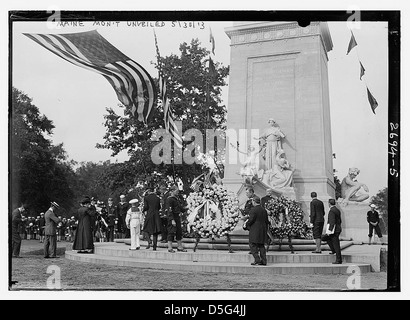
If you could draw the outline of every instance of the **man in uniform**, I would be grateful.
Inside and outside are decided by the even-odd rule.
[[[370,205],[371,210],[367,212],[367,221],[369,225],[369,235],[368,233],[369,240],[368,244],[371,245],[372,241],[373,233],[373,229],[379,238],[381,244],[385,244],[383,242],[383,238],[379,223],[380,223],[379,213],[375,210],[376,206],[373,204]]]
[[[12,254],[13,258],[21,258],[20,253],[21,243],[22,239],[19,232],[20,232],[20,225],[25,217],[22,214],[26,211],[27,207],[26,203],[22,203],[22,204],[19,208],[15,209],[12,213],[11,223],[12,227]]]
[[[183,248],[182,243],[182,227],[180,214],[186,210],[183,206],[182,202],[179,196],[179,189],[177,185],[173,185],[170,189],[170,195],[166,201],[166,206],[168,214],[168,234],[167,238],[168,242],[168,252],[174,253],[175,252],[172,247],[172,243],[175,235],[178,244],[177,251],[186,252],[187,250]]]
[[[56,233],[57,229],[57,225],[61,220],[57,217],[56,212],[60,207],[56,202],[51,202],[50,208],[46,211],[45,216],[45,231],[44,254],[44,258],[58,258],[56,254],[57,248],[57,235]]]
[[[111,198],[108,199],[108,204],[106,208],[107,212],[107,221],[106,221],[108,226],[107,233],[107,241],[110,242],[114,242],[114,231],[116,215],[116,207],[114,206],[113,199]]]
[[[127,212],[129,208],[129,204],[126,200],[125,195],[120,195],[120,201],[117,205],[117,210],[116,210],[118,222],[118,231],[120,234],[122,239],[123,238],[129,238],[130,236],[130,231],[126,226],[125,217],[126,219]]]

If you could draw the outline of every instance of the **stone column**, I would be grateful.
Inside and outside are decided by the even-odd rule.
[[[286,135],[283,145],[286,157],[295,170],[294,177],[294,186],[296,190],[296,200],[302,203],[303,209],[306,213],[310,200],[310,192],[316,191],[319,198],[326,202],[328,198],[334,198],[334,192],[331,131],[328,80],[328,53],[333,46],[328,27],[327,22],[313,22],[307,27],[299,27],[298,22],[235,22],[233,26],[225,30],[231,41],[231,48],[227,129],[239,137],[239,129],[247,129],[248,135],[247,139],[240,141],[239,150],[246,151],[246,144],[251,142],[251,130],[262,130],[268,126],[267,120],[272,117],[279,124],[281,129]],[[228,138],[224,185],[236,192],[241,188],[242,179],[237,173],[241,167],[239,160],[233,164],[234,149],[228,144],[236,140]]]

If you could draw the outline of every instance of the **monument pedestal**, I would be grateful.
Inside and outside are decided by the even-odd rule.
[[[361,242],[368,243],[368,237],[369,229],[368,231],[367,213],[370,209],[368,203],[359,202],[355,202],[349,201],[346,206],[341,205],[341,200],[337,200],[338,207],[341,212],[342,228],[341,238],[350,239],[356,242]]]
[[[225,30],[231,41],[230,75],[229,86],[229,100],[227,122],[227,143],[224,185],[230,190],[238,192],[242,182],[238,173],[245,162],[240,157],[257,138],[268,125],[268,119],[273,118],[286,136],[282,142],[282,147],[289,162],[294,169],[293,184],[295,191],[295,200],[301,203],[303,212],[309,213],[310,192],[315,191],[323,201],[335,197],[335,189],[333,171],[328,73],[328,53],[333,47],[327,22],[311,22],[309,26],[300,27],[297,22],[242,22],[238,21]]]

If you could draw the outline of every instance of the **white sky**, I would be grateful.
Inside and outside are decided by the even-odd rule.
[[[70,158],[79,161],[123,161],[129,159],[125,151],[114,158],[110,158],[111,151],[94,148],[96,143],[102,143],[105,131],[103,115],[106,107],[112,107],[121,115],[123,110],[117,107],[118,101],[110,84],[100,75],[73,65],[50,52],[21,33],[69,33],[86,31],[96,29],[110,42],[125,54],[142,65],[153,77],[157,77],[157,71],[151,63],[155,58],[155,47],[152,27],[137,27],[125,21],[106,27],[85,22],[83,27],[64,26],[59,29],[52,29],[44,22],[17,22],[13,24],[13,61],[12,84],[33,98],[33,102],[56,126],[52,140],[55,144],[63,142]],[[358,167],[361,171],[358,180],[368,185],[372,196],[387,185],[387,120],[388,110],[387,97],[388,89],[387,22],[361,22],[358,29],[353,29],[358,45],[346,56],[346,52],[350,37],[350,32],[345,22],[328,22],[334,47],[329,54],[329,82],[331,113],[332,143],[336,157],[334,167],[340,180],[346,175],[349,167]],[[167,21],[166,26],[155,28],[161,55],[179,54],[179,44],[184,41],[189,43],[192,38],[199,38],[203,46],[210,49],[209,36],[210,27],[216,41],[215,60],[229,66],[230,52],[230,40],[223,29],[232,25],[232,22],[206,22],[185,28]],[[364,79],[379,104],[375,115],[370,111]],[[366,70],[365,76],[359,81],[359,56]],[[227,86],[224,93],[224,103],[228,105]]]

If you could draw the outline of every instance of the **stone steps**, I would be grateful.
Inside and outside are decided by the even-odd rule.
[[[361,263],[353,263],[349,262],[349,256],[343,256],[343,264],[339,265],[332,265],[335,257],[325,252],[321,254],[315,254],[304,252],[296,252],[294,255],[289,252],[267,252],[267,258],[268,262],[267,266],[251,266],[254,257],[246,252],[239,252],[230,253],[225,251],[213,250],[199,250],[194,252],[188,248],[188,252],[183,252],[169,253],[166,249],[158,248],[157,251],[146,250],[145,246],[141,246],[140,250],[131,251],[128,246],[123,243],[118,242],[116,243],[95,243],[95,254],[81,254],[67,250],[65,256],[67,259],[89,263],[134,267],[139,268],[148,268],[197,272],[211,272],[226,273],[249,274],[346,274],[349,267],[355,266],[359,268],[361,273],[371,272],[371,265],[365,262]]]
[[[228,250],[229,248],[226,239],[201,239],[197,246],[197,250]],[[292,243],[294,251],[305,251],[310,252],[315,250],[316,246],[313,240],[293,239]],[[231,247],[233,251],[249,251],[249,242],[247,238],[245,239],[231,239]],[[282,242],[281,247],[278,240],[269,246],[268,251],[291,251],[287,240]],[[195,239],[189,238],[183,238],[183,244],[184,248],[193,250],[195,246]],[[340,243],[342,250],[354,244],[353,241],[342,240]],[[130,245],[130,239],[116,239],[115,242]],[[324,241],[322,245],[322,251],[330,251],[330,249]],[[158,248],[167,248],[167,243],[158,242]],[[141,245],[146,245],[146,241],[141,240]],[[175,247],[176,243],[172,243]]]

